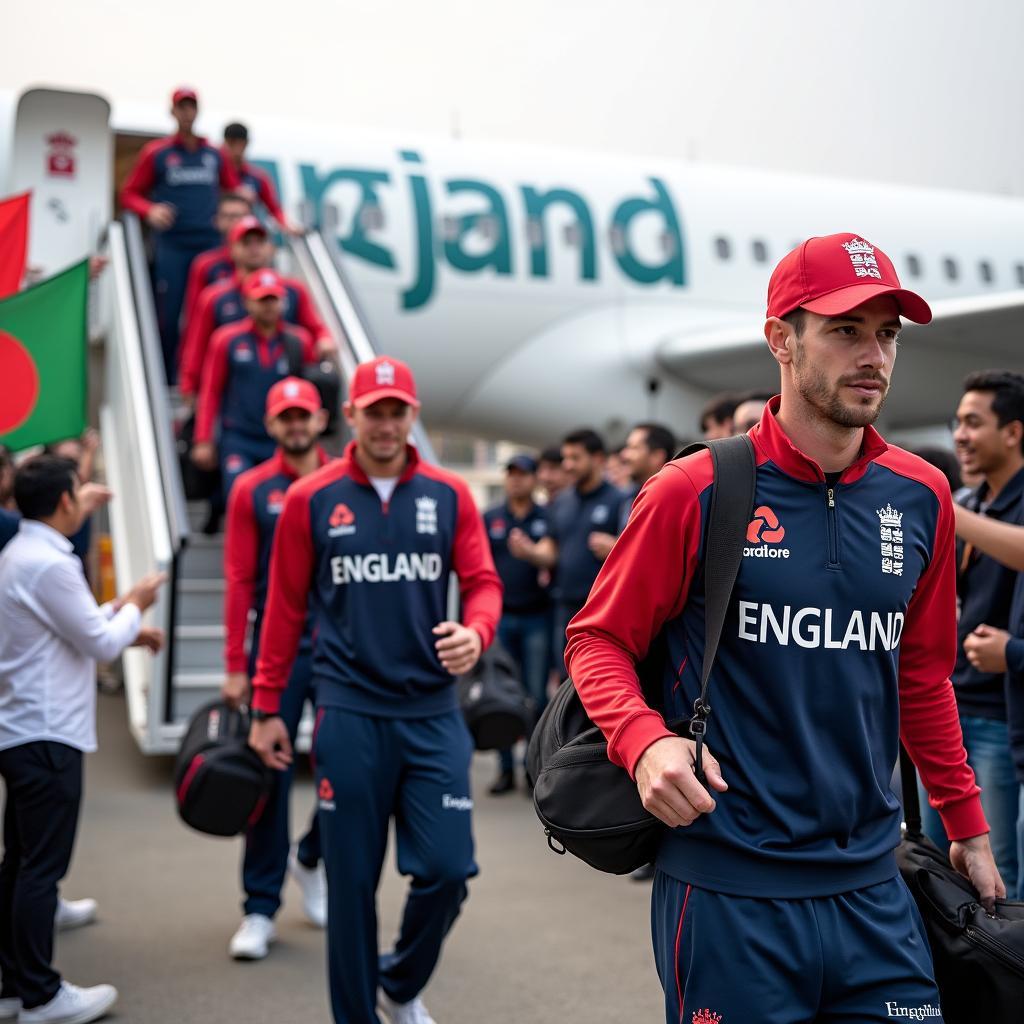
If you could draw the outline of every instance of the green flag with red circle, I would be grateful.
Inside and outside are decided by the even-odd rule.
[[[88,260],[76,265],[24,291],[0,301],[0,442],[14,451],[79,436],[86,427],[87,377],[87,320]]]

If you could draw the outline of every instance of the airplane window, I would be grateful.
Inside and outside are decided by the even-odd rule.
[[[914,254],[908,254],[906,258],[907,267],[909,275],[913,277],[917,277],[921,276],[921,262],[918,256]]]
[[[442,233],[445,241],[454,242],[459,238],[460,232],[460,222],[458,217],[449,215],[444,217],[442,225]]]
[[[489,241],[493,241],[497,239],[499,234],[499,226],[497,220],[490,216],[480,216],[476,222],[476,228],[484,240]]]
[[[621,256],[626,250],[626,240],[624,231],[617,225],[613,225],[609,230],[609,236],[613,252]]]
[[[544,231],[542,222],[538,219],[534,218],[529,218],[526,222],[526,229],[528,242],[531,248],[541,248],[544,243]]]
[[[943,259],[943,266],[946,277],[953,282],[958,279],[958,267],[956,261],[953,259],[948,257]]]
[[[674,256],[676,247],[675,239],[672,233],[667,231],[661,233],[660,240],[662,252],[667,257]]]
[[[384,224],[384,214],[381,206],[373,203],[367,203],[362,206],[359,217],[361,225],[364,230],[374,230],[382,228]]]
[[[753,241],[752,246],[752,253],[754,261],[761,263],[766,262],[768,257],[767,246],[763,241],[758,239]]]
[[[1019,263],[1015,265],[1017,281],[1019,285],[1024,286],[1024,263]]]
[[[717,257],[722,260],[727,260],[731,258],[731,246],[729,240],[724,237],[719,237],[715,239],[714,246]]]
[[[581,243],[581,231],[578,222],[572,222],[565,225],[564,230],[564,237],[566,245],[572,247],[578,247]]]
[[[979,274],[983,282],[989,284],[993,283],[994,277],[992,266],[990,262],[984,260],[979,262]]]

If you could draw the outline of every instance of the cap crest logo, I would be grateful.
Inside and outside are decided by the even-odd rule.
[[[856,238],[841,244],[849,255],[851,264],[857,277],[870,277],[881,279],[874,247],[860,238]]]
[[[291,398],[297,397],[301,391],[298,384],[290,381],[285,385],[284,392],[286,397]]]
[[[395,366],[389,362],[381,362],[375,367],[376,381],[377,386],[393,386],[395,383]]]

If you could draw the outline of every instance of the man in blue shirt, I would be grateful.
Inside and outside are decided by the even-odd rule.
[[[546,510],[532,499],[537,483],[537,461],[529,455],[521,454],[510,459],[506,467],[506,500],[486,511],[483,517],[496,569],[504,587],[502,616],[498,629],[498,639],[518,664],[523,685],[535,703],[537,714],[542,712],[547,702],[546,688],[550,649],[549,592],[544,565],[533,557],[534,545],[549,534]],[[512,749],[501,750],[499,776],[488,792],[499,795],[516,789]]]
[[[606,449],[602,438],[594,430],[585,428],[569,433],[562,442],[563,467],[572,484],[550,507],[549,515],[553,545],[538,553],[543,562],[552,562],[551,553],[557,547],[555,583],[553,587],[554,613],[553,643],[555,664],[560,668],[564,665],[565,630],[570,620],[583,606],[600,569],[621,530],[622,506],[630,501],[629,497],[605,480]]]

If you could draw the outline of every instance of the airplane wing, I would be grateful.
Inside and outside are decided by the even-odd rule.
[[[928,326],[907,323],[901,335],[893,386],[886,404],[884,419],[888,429],[923,427],[948,422],[958,404],[964,377],[973,370],[992,368],[1024,369],[1024,289],[997,294],[941,300],[932,304],[934,319]],[[758,318],[707,331],[683,331],[671,335],[658,349],[658,360],[668,373],[685,383],[708,392],[777,387],[778,369],[767,350],[762,331],[763,321]]]

